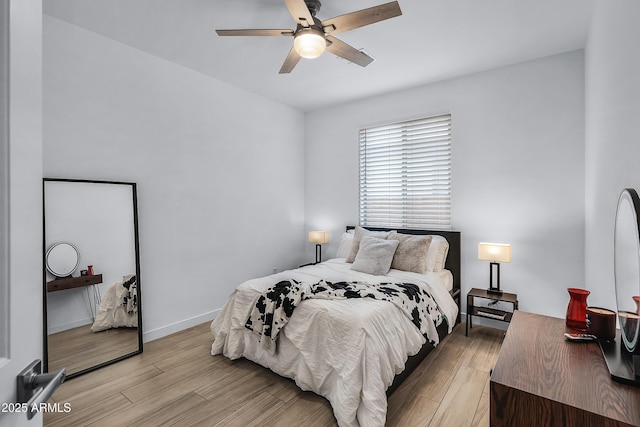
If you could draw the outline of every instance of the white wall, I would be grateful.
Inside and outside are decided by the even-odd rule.
[[[145,341],[212,318],[236,286],[243,280],[298,265],[303,259],[301,253],[306,244],[304,222],[304,115],[297,110],[238,89],[227,84],[51,17],[44,16],[44,176],[56,177],[114,180],[136,182],[138,187],[141,268],[140,281]]]
[[[452,229],[462,231],[462,285],[464,294],[472,287],[488,287],[489,263],[477,260],[477,243],[483,241],[511,243],[513,247],[513,263],[501,265],[502,289],[519,293],[520,309],[564,318],[569,298],[566,287],[584,287],[584,59],[580,50],[425,86],[316,111],[307,115],[305,164],[306,168],[305,196],[307,229],[328,229],[334,236],[326,253],[332,256],[337,248],[338,237],[346,224],[358,224],[358,128],[368,125],[447,112],[452,112],[453,128]]]
[[[613,268],[613,232],[617,200],[622,189],[628,186],[640,191],[640,27],[637,22],[640,15],[640,2],[633,0],[619,0],[614,2],[597,1],[586,50],[586,183],[585,187],[586,215],[585,237],[586,243],[585,259],[587,288],[592,292],[588,300],[590,304],[612,308],[616,307]]]
[[[138,181],[140,193],[143,308],[146,330],[176,330],[170,324],[213,314],[240,279],[270,273],[272,267],[286,268],[313,257],[313,245],[306,243],[306,231],[326,228],[333,235],[324,257],[333,255],[344,225],[357,223],[357,130],[362,126],[450,111],[454,121],[453,228],[463,232],[463,290],[487,286],[488,266],[476,259],[476,243],[483,240],[513,243],[514,262],[502,266],[503,288],[519,293],[521,309],[563,317],[570,285],[590,289],[589,304],[613,307],[612,236],[616,199],[622,186],[638,187],[638,128],[640,59],[635,41],[640,39],[631,17],[637,16],[638,2],[627,0],[614,4],[598,2],[586,52],[586,83],[582,51],[568,53],[313,112],[304,114],[49,17],[45,17],[45,126],[44,175],[51,176]],[[232,274],[221,267],[230,264],[243,270]],[[173,291],[186,282],[187,293]],[[240,253],[252,262],[242,262]]]

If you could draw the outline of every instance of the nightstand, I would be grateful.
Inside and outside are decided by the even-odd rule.
[[[517,294],[502,292],[501,294],[489,292],[485,289],[472,288],[467,295],[467,308],[466,319],[465,336],[468,336],[468,332],[469,328],[472,328],[472,316],[476,316],[488,318],[499,321],[510,323],[514,311],[518,309],[518,299]],[[496,309],[484,306],[475,307],[475,298],[487,299],[495,301],[507,302],[512,304],[513,308],[512,312]]]

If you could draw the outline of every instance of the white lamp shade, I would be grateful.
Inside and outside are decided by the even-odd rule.
[[[299,30],[294,39],[294,48],[299,55],[304,58],[318,58],[325,50],[327,43],[323,33],[313,28]]]
[[[497,262],[502,262],[509,263],[512,259],[512,255],[511,244],[493,243],[488,243],[482,242],[478,244],[478,259],[483,260]]]
[[[309,242],[319,244],[325,244],[329,242],[329,233],[325,231],[310,231],[309,234]]]

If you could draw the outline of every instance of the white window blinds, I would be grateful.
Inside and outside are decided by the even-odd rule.
[[[364,226],[411,228],[450,229],[451,203],[451,114],[374,127],[360,130],[360,224]]]

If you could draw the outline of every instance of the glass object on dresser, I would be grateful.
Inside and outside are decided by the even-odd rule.
[[[43,298],[44,320],[44,370],[50,372],[66,367],[68,379],[142,352],[142,325],[140,303],[140,285],[136,183],[105,181],[45,178],[43,182],[44,248],[44,279]]]
[[[586,331],[587,329],[586,318],[587,298],[590,293],[588,290],[577,288],[567,288],[570,298],[566,314],[566,325],[567,327],[581,331]]]

